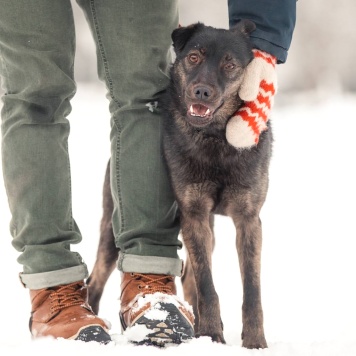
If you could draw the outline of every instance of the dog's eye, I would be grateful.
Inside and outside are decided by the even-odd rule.
[[[199,63],[200,59],[199,55],[195,53],[192,53],[188,55],[188,59],[191,64],[195,64]]]
[[[229,63],[225,64],[225,70],[229,70],[228,71],[235,69],[236,65],[233,63]]]

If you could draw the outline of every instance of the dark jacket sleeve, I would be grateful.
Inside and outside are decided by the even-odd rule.
[[[228,0],[229,20],[230,28],[242,19],[251,19],[256,25],[256,30],[251,33],[251,39],[255,47],[277,57],[278,63],[284,63],[287,58],[288,50],[290,46],[295,25],[296,17],[296,0]]]

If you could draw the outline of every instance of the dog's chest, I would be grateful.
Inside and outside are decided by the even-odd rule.
[[[188,176],[192,177],[197,182],[210,181],[222,187],[241,184],[245,181],[248,170],[246,166],[246,163],[238,153],[239,152],[234,152],[212,145],[207,145],[202,147],[194,152],[190,152],[189,159],[185,159],[185,169],[187,170]]]

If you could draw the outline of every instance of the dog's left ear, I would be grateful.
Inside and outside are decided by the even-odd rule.
[[[245,19],[241,19],[231,30],[234,31],[238,31],[248,35],[256,29],[256,26],[254,22],[250,20]]]
[[[172,33],[171,37],[173,41],[173,46],[175,50],[176,53],[182,51],[184,47],[187,42],[195,32],[205,26],[203,24],[198,22],[198,23],[185,27],[180,27],[174,30]]]

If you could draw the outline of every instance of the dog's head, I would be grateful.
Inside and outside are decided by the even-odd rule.
[[[252,47],[249,38],[249,33],[255,29],[254,23],[248,20],[241,20],[236,27],[230,30],[212,28],[199,23],[186,27],[181,27],[173,31],[172,35],[173,45],[176,55],[176,60],[171,71],[171,75],[175,83],[175,87],[181,100],[180,105],[186,120],[192,126],[202,128],[214,122],[221,125],[226,124],[227,119],[236,111],[241,102],[238,96],[238,91],[242,81],[245,68],[253,58]]]

